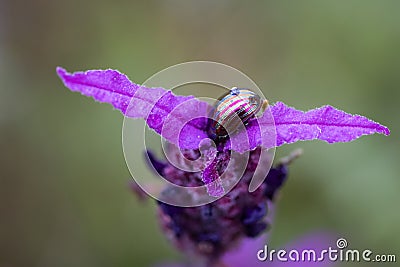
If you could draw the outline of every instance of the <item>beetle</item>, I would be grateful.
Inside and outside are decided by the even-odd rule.
[[[233,87],[228,93],[219,98],[214,107],[210,113],[208,131],[209,137],[215,140],[224,140],[229,136],[228,133],[233,133],[237,131],[242,122],[245,126],[250,119],[254,117],[261,109],[265,110],[268,105],[268,101],[263,99],[257,94],[246,88],[241,88]]]

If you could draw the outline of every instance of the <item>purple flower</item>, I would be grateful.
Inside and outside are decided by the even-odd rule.
[[[80,92],[84,95],[92,97],[97,101],[111,104],[128,117],[146,119],[148,126],[172,143],[183,149],[197,149],[201,141],[207,137],[207,122],[206,118],[210,108],[208,104],[198,100],[192,96],[176,96],[170,91],[160,88],[147,88],[131,82],[124,74],[114,70],[93,70],[84,72],[69,73],[59,66],[56,71],[64,83],[70,90]],[[344,142],[349,142],[361,136],[377,133],[390,135],[389,129],[365,117],[346,113],[330,106],[326,106],[305,112],[289,107],[280,101],[269,107],[274,120],[277,137],[276,143],[270,143],[271,140],[263,140],[264,134],[260,133],[260,128],[258,124],[270,126],[271,120],[267,112],[261,117],[250,121],[245,132],[241,132],[233,136],[231,141],[225,145],[228,150],[233,143],[233,149],[238,152],[243,152],[255,149],[258,146],[269,148],[299,141],[319,139],[329,143]],[[248,136],[249,144],[242,141],[247,139],[244,135]],[[184,124],[182,129],[175,126]],[[192,118],[200,119],[189,120]]]
[[[171,143],[177,145],[181,149],[198,149],[201,141],[208,137],[208,121],[207,116],[210,111],[210,107],[207,103],[198,100],[192,96],[176,96],[170,91],[160,88],[147,88],[133,83],[123,74],[114,70],[93,70],[85,72],[78,72],[71,74],[58,66],[57,72],[65,85],[73,91],[78,91],[84,95],[93,97],[96,101],[110,103],[127,117],[145,119],[148,126],[162,136]],[[229,141],[223,144],[223,151],[233,150],[241,153],[252,150],[257,147],[270,148],[293,142],[318,139],[330,143],[351,141],[363,135],[378,133],[389,135],[389,129],[371,120],[359,115],[352,115],[336,109],[330,106],[326,106],[305,112],[289,107],[280,101],[269,107],[270,112],[264,112],[260,118],[250,119],[246,131],[240,131],[231,137]],[[207,187],[210,196],[222,196],[224,190],[218,178],[220,165],[218,159],[209,163],[202,173],[202,181]]]
[[[388,128],[359,115],[352,115],[328,106],[304,112],[287,106],[281,102],[274,103],[261,117],[251,119],[244,130],[234,134],[225,142],[217,143],[215,147],[200,142],[208,136],[208,115],[210,111],[210,105],[191,96],[178,96],[162,88],[148,88],[132,83],[126,76],[115,70],[95,70],[70,74],[61,68],[57,68],[57,73],[69,89],[91,97],[100,102],[110,103],[127,117],[145,119],[148,126],[168,141],[166,153],[179,161],[188,171],[195,163],[205,167],[201,171],[193,172],[181,170],[167,162],[157,159],[151,152],[147,151],[149,162],[159,174],[174,184],[189,187],[206,185],[210,196],[221,196],[224,192],[220,177],[223,172],[226,177],[241,178],[231,191],[216,201],[206,205],[187,208],[174,206],[158,201],[158,215],[161,228],[175,246],[193,259],[201,266],[261,266],[254,253],[263,247],[260,237],[270,225],[274,199],[287,177],[287,167],[296,154],[282,160],[271,169],[262,184],[253,193],[248,191],[249,185],[257,166],[270,166],[271,160],[260,157],[262,150],[298,141],[319,139],[330,143],[351,141],[361,136],[376,133],[390,135]],[[196,195],[177,195],[173,187],[166,186],[161,192],[165,198],[196,198]],[[227,168],[228,162],[233,161],[235,167],[244,161],[241,153],[249,151],[249,157],[243,174],[236,168]],[[319,247],[324,239],[320,235],[320,240],[314,239],[306,244]],[[138,186],[132,184],[133,189],[144,199]],[[270,138],[271,134],[276,132],[276,138]]]
[[[268,228],[271,222],[267,215],[272,207],[272,202],[278,190],[287,177],[287,162],[279,164],[270,171],[264,182],[256,191],[249,193],[248,186],[251,178],[258,164],[261,148],[251,151],[248,164],[241,180],[228,194],[212,203],[197,207],[177,207],[158,201],[159,211],[159,219],[161,227],[168,237],[177,247],[188,255],[200,257],[212,261],[218,259],[228,251],[233,248],[245,237],[253,238],[258,236]],[[150,153],[151,163],[161,175],[175,184],[187,186],[194,186],[202,183],[201,172],[185,172],[167,163],[161,162]],[[197,157],[196,153],[182,155],[177,147],[170,145],[166,151],[171,157],[193,159]],[[229,153],[219,159],[219,163],[223,164],[230,160],[242,160],[242,158],[229,158]],[[161,194],[170,194],[177,198],[172,188],[166,187]],[[229,169],[226,176],[237,176],[236,169]]]
[[[248,192],[249,182],[258,164],[266,164],[260,161],[261,147],[251,151],[245,173],[237,185],[227,194],[213,203],[197,207],[177,207],[158,201],[158,218],[162,230],[174,246],[190,258],[190,262],[187,266],[227,266],[231,267],[238,266],[261,266],[262,262],[258,261],[256,255],[257,251],[263,248],[266,242],[264,232],[271,226],[274,206],[273,202],[279,190],[286,180],[288,173],[288,164],[300,154],[296,151],[286,158],[280,160],[278,164],[270,170],[262,185],[252,193]],[[202,183],[202,173],[185,172],[164,161],[157,159],[151,152],[147,152],[149,156],[150,164],[154,167],[156,172],[175,184],[187,186],[195,186]],[[191,160],[197,159],[199,155],[197,150],[185,150],[182,155],[179,148],[173,145],[168,145],[166,151],[169,157],[173,157],[183,163],[192,164],[188,161],[183,158]],[[218,162],[223,165],[230,160],[243,160],[242,158],[230,157],[228,150],[225,155],[220,157]],[[177,197],[173,189],[168,187],[163,190],[162,194]],[[142,194],[138,186],[132,181],[132,187],[137,195],[142,198]],[[313,248],[319,247],[320,243],[308,242],[307,244]],[[236,176],[236,169],[227,170],[229,176]],[[185,266],[183,263],[170,266]],[[323,238],[324,245],[328,244],[327,240]]]

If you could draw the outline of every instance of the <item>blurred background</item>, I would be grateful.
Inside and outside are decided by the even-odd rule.
[[[304,142],[277,148],[277,159],[300,147],[304,149],[304,155],[291,166],[289,179],[282,191],[277,206],[277,216],[271,232],[271,245],[275,248],[313,231],[326,230],[346,238],[352,248],[370,249],[377,253],[393,253],[400,257],[399,213],[400,193],[399,137],[400,28],[400,1],[261,1],[250,3],[243,1],[145,1],[55,1],[47,0],[25,1],[0,0],[0,209],[0,267],[39,266],[149,266],[158,262],[179,259],[179,255],[168,243],[157,227],[154,202],[139,203],[128,187],[130,176],[124,160],[121,141],[122,116],[109,105],[101,104],[66,89],[56,75],[55,66],[62,66],[71,71],[112,68],[120,70],[137,83],[141,83],[155,73],[171,65],[191,60],[209,60],[228,64],[244,72],[257,83],[271,102],[279,100],[304,111],[327,103],[348,112],[362,114],[389,127],[393,133],[388,137],[377,135],[364,137],[351,143],[330,145],[323,142]]]

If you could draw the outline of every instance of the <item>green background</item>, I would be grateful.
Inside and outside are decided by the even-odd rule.
[[[228,64],[244,72],[257,83],[271,102],[279,100],[303,110],[329,104],[351,113],[362,114],[389,127],[393,133],[388,137],[378,135],[365,137],[351,143],[330,145],[319,141],[287,145],[277,149],[277,158],[296,148],[304,148],[304,155],[290,167],[290,178],[280,194],[271,240],[275,248],[313,231],[326,230],[347,238],[351,248],[370,249],[377,253],[393,253],[400,257],[400,226],[399,132],[400,30],[399,1],[180,1],[77,1],[22,1],[2,0],[0,6],[0,261],[0,267],[29,266],[145,266],[169,260],[179,259],[179,254],[170,246],[158,228],[154,202],[140,203],[127,187],[130,176],[123,157],[121,141],[122,116],[109,105],[100,104],[67,90],[56,76],[55,69],[58,65],[73,71],[101,68],[115,68],[127,74],[133,82],[141,83],[155,73],[171,65],[191,60],[209,60]]]

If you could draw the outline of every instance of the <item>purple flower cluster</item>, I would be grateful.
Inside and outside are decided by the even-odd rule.
[[[100,102],[110,103],[127,117],[144,119],[148,126],[169,142],[166,153],[178,161],[188,170],[202,154],[206,156],[199,162],[205,166],[201,171],[194,172],[184,171],[169,163],[157,159],[151,152],[147,152],[151,164],[158,173],[173,184],[189,187],[214,184],[224,172],[229,177],[240,178],[239,182],[226,195],[212,203],[196,207],[177,207],[158,201],[160,223],[163,230],[178,249],[196,258],[205,266],[218,266],[223,262],[229,262],[230,266],[243,266],[231,261],[235,256],[226,257],[233,250],[247,243],[249,238],[258,238],[271,223],[267,215],[271,215],[272,204],[275,196],[287,177],[287,166],[291,158],[282,161],[270,170],[264,182],[253,192],[249,193],[249,183],[258,165],[270,166],[271,162],[260,160],[261,150],[299,141],[319,139],[330,143],[351,141],[363,135],[378,133],[389,135],[389,129],[362,116],[345,113],[330,106],[326,106],[305,112],[294,109],[280,102],[268,107],[270,111],[257,118],[251,118],[245,130],[234,135],[226,142],[200,150],[202,140],[208,137],[208,122],[206,118],[210,108],[208,104],[190,96],[176,96],[170,91],[160,88],[147,88],[133,83],[124,75],[114,70],[96,70],[71,74],[58,67],[57,72],[64,83],[70,90],[79,92]],[[233,167],[244,160],[240,154],[249,151],[249,158],[243,175],[235,168],[227,168],[228,162],[233,161]],[[165,187],[161,193],[166,197],[194,198],[198,196],[177,195],[173,187]],[[210,195],[218,196],[224,193],[219,186],[207,188]],[[276,138],[269,139],[271,126]]]
[[[227,251],[236,246],[243,237],[255,238],[266,229],[270,223],[265,219],[276,193],[287,177],[287,164],[283,163],[272,169],[262,184],[256,191],[249,193],[248,188],[250,180],[258,164],[261,148],[251,151],[244,175],[237,185],[225,196],[212,203],[197,207],[177,207],[159,201],[159,216],[162,228],[172,242],[181,250],[193,255],[200,256],[210,261],[217,260]],[[149,156],[152,165],[156,168],[157,172],[172,182],[187,186],[195,186],[202,183],[201,172],[185,172],[167,163],[158,161],[150,152]],[[199,156],[195,151],[187,151],[183,156],[175,146],[169,146],[167,153],[175,154],[175,157],[184,157],[194,160]],[[230,159],[229,152],[223,152],[227,154],[219,158],[219,163],[226,164]],[[165,188],[162,193],[171,195],[170,188]],[[229,175],[237,175],[234,168]],[[231,160],[242,160],[236,158]]]

